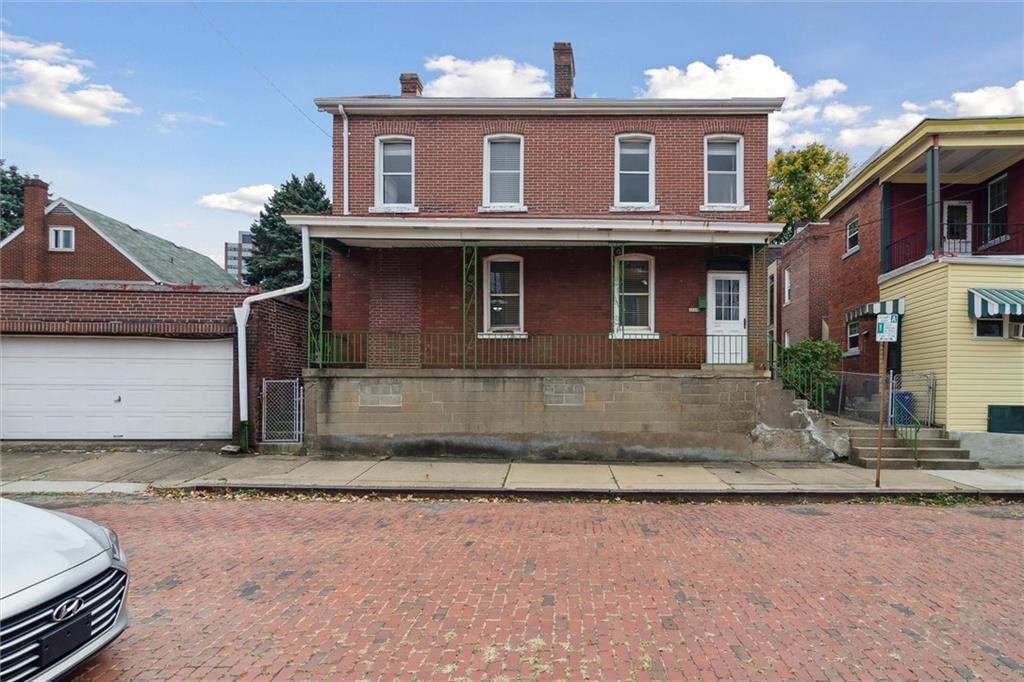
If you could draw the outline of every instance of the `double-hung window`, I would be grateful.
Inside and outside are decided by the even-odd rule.
[[[744,204],[743,185],[743,137],[738,135],[714,135],[705,137],[705,198],[700,210],[749,210]]]
[[[523,258],[512,255],[495,255],[484,259],[484,276],[486,283],[484,307],[484,329],[487,334],[520,334],[524,333],[523,320]]]
[[[984,242],[989,244],[998,240],[1002,241],[1008,233],[1008,178],[1005,174],[988,184],[988,219],[985,227]]]
[[[789,304],[792,299],[792,290],[791,271],[789,267],[784,270],[783,295],[783,301],[784,305]]]
[[[852,253],[859,245],[859,219],[854,219],[847,223],[846,228],[846,254]]]
[[[407,136],[388,136],[376,138],[376,149],[375,205],[372,210],[387,212],[415,211],[414,197],[415,193],[415,184],[414,139]]]
[[[847,324],[847,354],[852,355],[859,354],[860,334],[860,321],[853,321]]]
[[[642,254],[626,254],[617,258],[615,262],[614,307],[614,334],[624,335],[639,334],[654,334],[654,257]]]
[[[656,210],[655,199],[655,144],[653,135],[631,133],[616,135],[614,208]]]
[[[49,230],[49,251],[62,251],[69,252],[74,251],[75,247],[74,242],[74,227],[51,227]]]
[[[525,210],[523,195],[523,137],[519,135],[500,134],[487,136],[484,141],[483,209],[520,211]]]

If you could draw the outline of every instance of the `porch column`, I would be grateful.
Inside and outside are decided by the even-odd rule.
[[[939,162],[940,148],[938,135],[933,135],[932,140],[932,146],[926,151],[926,177],[927,225],[927,251],[937,258],[942,247],[942,212],[940,182],[940,166]]]
[[[768,327],[767,326],[768,303],[767,296],[767,247],[762,245],[753,245],[752,249],[748,280],[748,314],[747,335],[749,360],[755,369],[767,369],[766,352]],[[714,304],[708,302],[709,307]]]
[[[891,205],[891,183],[884,181],[881,185],[880,228],[880,272],[884,274],[888,272],[890,268],[890,254],[889,250],[891,238],[891,217],[890,213]]]
[[[327,252],[322,239],[311,240],[311,263],[312,277],[310,285],[307,290],[307,367],[323,367],[329,360],[326,352],[329,345],[324,328],[324,284],[329,265],[333,260]]]

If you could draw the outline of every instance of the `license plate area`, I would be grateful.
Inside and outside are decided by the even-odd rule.
[[[40,657],[39,666],[43,668],[71,653],[90,640],[92,626],[90,613],[85,613],[74,619],[62,624],[55,630],[45,635],[39,640],[40,648]]]

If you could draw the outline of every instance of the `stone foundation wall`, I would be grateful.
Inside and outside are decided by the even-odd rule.
[[[531,371],[527,370],[327,370],[305,370],[306,442],[312,454],[382,454],[406,456],[496,456],[535,459],[671,460],[676,461],[784,460],[817,461],[828,455],[805,431],[809,423],[790,393],[765,377],[678,371],[630,370]]]

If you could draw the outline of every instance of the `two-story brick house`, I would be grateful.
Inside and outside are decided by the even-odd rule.
[[[558,449],[571,440],[592,438],[692,450],[717,447],[713,433],[732,430],[723,449],[750,450],[749,382],[736,403],[723,409],[736,419],[728,428],[715,421],[717,407],[684,413],[659,398],[680,397],[681,375],[703,381],[726,370],[750,381],[765,375],[766,301],[765,245],[782,229],[767,217],[767,117],[782,105],[781,99],[675,100],[576,99],[573,95],[574,64],[569,44],[555,43],[555,98],[424,98],[416,74],[402,74],[400,96],[318,98],[315,105],[334,119],[334,215],[288,217],[289,223],[333,244],[331,328],[324,330],[308,380],[307,430],[312,447],[353,447],[362,442],[422,442],[424,433],[438,436],[441,449],[481,447],[478,437],[492,438],[492,446],[538,450],[537,437]],[[645,380],[663,376],[674,378],[659,388]]]
[[[807,339],[821,340],[829,337],[827,320],[828,314],[828,301],[826,293],[829,287],[829,262],[826,256],[829,243],[829,229],[826,223],[808,223],[798,227],[791,239],[781,246],[778,259],[769,275],[774,275],[778,296],[776,302],[778,313],[777,338],[782,347]]]

